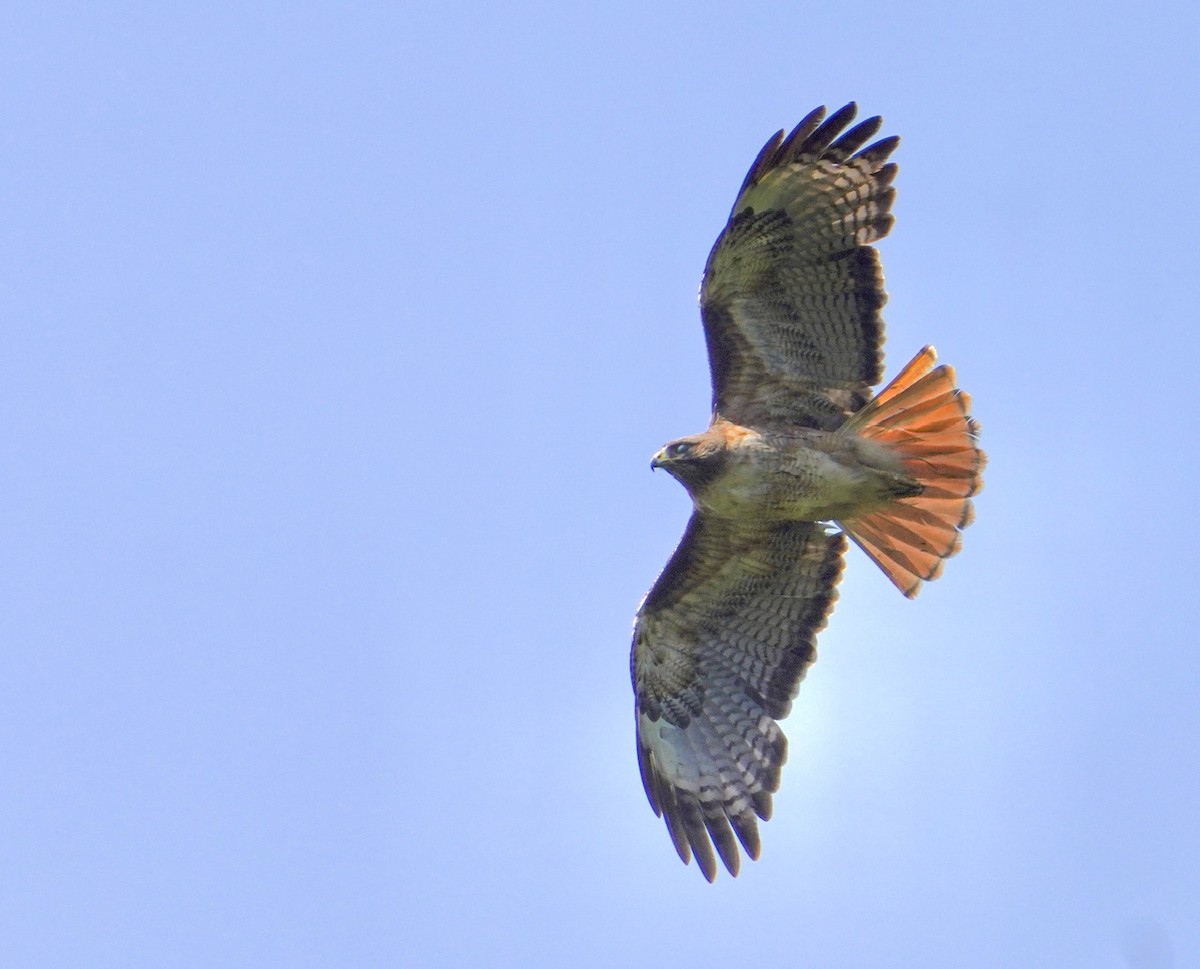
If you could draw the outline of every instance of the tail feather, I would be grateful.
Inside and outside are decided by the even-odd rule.
[[[872,559],[907,597],[915,597],[922,583],[940,576],[944,560],[959,551],[962,531],[974,518],[970,498],[981,489],[985,456],[978,446],[979,424],[969,416],[970,396],[956,388],[953,368],[937,365],[934,348],[925,346],[888,386],[845,424],[843,431],[885,446],[895,457],[904,473],[923,489],[919,495],[897,499],[878,509],[839,522],[844,531]]]
[[[918,432],[907,432],[901,435],[891,435],[883,440],[887,443],[902,449],[908,455],[930,457],[949,457],[970,452],[964,448],[963,435],[956,431],[951,432],[935,432],[929,435],[922,435]]]
[[[964,478],[977,487],[978,467],[977,458],[969,452],[961,451],[954,453],[938,453],[930,454],[917,448],[905,448],[907,460],[904,461],[905,471],[918,480],[932,476],[938,478]]]
[[[908,553],[911,562],[917,566],[919,571],[932,569],[940,560],[956,551],[960,541],[959,532],[945,533],[939,528],[932,528],[894,519],[886,519],[878,531]]]
[[[923,495],[923,500],[919,506],[909,501],[897,501],[890,508],[895,518],[913,525],[921,525],[944,531],[948,534],[956,532],[970,524],[974,518],[973,508],[970,503],[965,503],[958,499],[941,500],[929,498]],[[956,514],[963,516],[956,520]]]
[[[942,556],[920,551],[905,544],[903,540],[886,534],[886,526],[860,519],[851,525],[842,523],[848,535],[884,572],[906,597],[913,598],[919,590],[921,583],[937,577],[942,569]]]
[[[915,426],[929,432],[952,429],[961,427],[963,414],[969,406],[969,396],[962,392],[951,392],[942,394],[931,400],[925,400],[905,410],[885,415],[873,429],[876,436],[886,436],[887,432]]]
[[[920,398],[923,387],[918,386],[893,401],[896,406],[906,408],[902,413],[894,414],[889,410],[882,413],[877,424],[864,424],[859,432],[873,439],[885,439],[895,436],[903,436],[906,432],[929,433],[949,433],[956,430],[965,434],[974,429],[972,420],[963,421],[971,400],[961,392],[940,393],[936,399]],[[954,379],[953,372],[948,368],[940,368],[931,376],[931,380],[944,381],[948,375],[950,380]]]
[[[953,546],[958,539],[957,531],[940,523],[931,526],[923,523],[898,519],[889,530],[888,535],[893,542],[901,542],[923,554],[940,556],[945,549]]]
[[[901,370],[893,380],[875,396],[868,406],[880,406],[906,390],[923,377],[931,370],[936,360],[936,352],[932,346],[926,346],[908,363]]]

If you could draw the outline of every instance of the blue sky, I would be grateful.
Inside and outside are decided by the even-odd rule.
[[[653,4],[8,4],[0,15],[0,138],[3,142],[0,301],[0,583],[0,963],[12,966],[649,966],[741,962],[822,967],[1181,967],[1200,964],[1200,658],[1196,646],[1195,381],[1199,11],[1194,3],[1000,3],[981,5]],[[992,463],[963,552],[916,602],[908,602],[855,550],[815,665],[786,724],[792,751],[760,861],[710,886],[679,862],[637,779],[627,658],[633,610],[676,543],[689,511],[683,490],[647,465],[660,443],[706,426],[709,382],[695,298],[703,261],[761,142],[814,107],[854,99],[901,138],[896,232],[881,245],[888,286],[889,373],[931,341],[973,396]]]

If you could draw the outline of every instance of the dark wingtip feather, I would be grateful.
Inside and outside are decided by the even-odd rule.
[[[898,165],[892,161],[883,165],[876,171],[875,176],[876,182],[882,186],[890,186],[894,180],[898,172]]]
[[[649,752],[642,743],[638,741],[637,748],[639,771],[644,791],[651,806],[657,816],[662,816],[662,807],[655,788],[656,786],[652,779],[654,775],[650,759]]]
[[[723,812],[718,814],[706,815],[704,819],[705,826],[712,841],[724,865],[731,875],[737,877],[740,867],[740,858],[734,836],[727,818]]]
[[[689,846],[689,837],[679,809],[676,804],[670,804],[664,803],[661,813],[676,852],[684,864],[689,864],[691,859],[691,850]]]
[[[761,850],[761,845],[757,825],[754,817],[749,813],[731,816],[730,821],[743,848],[752,860],[757,860]]]
[[[900,142],[900,137],[896,134],[879,140],[861,151],[856,157],[866,160],[873,165],[882,165],[896,148]]]
[[[857,113],[857,104],[852,101],[835,112],[818,127],[806,141],[798,153],[804,155],[819,156],[823,154]]]
[[[819,126],[826,116],[826,107],[822,105],[809,112],[791,131],[780,147],[775,160],[776,164],[793,160],[796,156],[800,147]]]
[[[882,116],[874,116],[863,121],[848,130],[844,130],[857,114],[857,103],[851,101],[826,118],[826,106],[819,106],[808,113],[790,132],[778,131],[764,145],[750,167],[738,192],[738,198],[773,169],[804,157],[823,157],[840,163],[852,158],[863,158],[874,166],[881,166],[899,143],[899,136],[884,138],[862,150],[862,145],[877,133],[883,122]],[[888,181],[896,175],[893,169],[887,177]]]
[[[694,856],[699,868],[709,882],[713,882],[716,876],[716,862],[701,805],[694,795],[683,794],[674,796],[674,803],[664,812],[677,852],[686,864],[689,860],[689,854]]]
[[[837,138],[827,151],[826,156],[841,161],[848,159],[876,134],[884,122],[881,116],[876,115],[861,122]]]
[[[706,829],[701,824],[699,832],[694,832],[689,829],[689,839],[697,864],[709,884],[715,881],[717,870],[715,857],[712,848],[712,844],[705,833]]]
[[[770,137],[754,160],[748,171],[738,192],[739,197],[746,189],[755,184],[768,169],[773,166],[785,133],[782,129]]]

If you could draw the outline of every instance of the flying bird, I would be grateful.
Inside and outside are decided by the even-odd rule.
[[[883,306],[886,300],[876,243],[892,226],[895,135],[869,143],[882,126],[878,116],[848,128],[857,111],[852,102],[826,118],[824,107],[812,111],[789,135],[778,131],[757,154],[706,264],[699,298],[712,380],[712,419],[706,432],[668,442],[651,461],[682,483],[694,507],[682,540],[636,613],[631,659],[639,766],[647,797],[685,864],[693,856],[710,883],[717,873],[714,851],[732,875],[739,873],[739,844],[752,859],[761,853],[757,819],[768,820],[786,756],[786,739],[777,722],[787,715],[833,605],[848,537],[911,599],[959,548],[985,464],[967,394],[956,388],[954,372],[927,345],[875,396],[870,389],[882,381]]]

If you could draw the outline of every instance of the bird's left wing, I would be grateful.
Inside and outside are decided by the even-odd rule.
[[[645,790],[655,813],[663,816],[677,851],[686,864],[693,852],[705,877],[712,882],[716,873],[713,845],[730,873],[737,875],[739,859],[734,833],[752,859],[760,852],[756,818],[768,819],[786,753],[786,738],[776,722],[786,715],[807,667],[815,658],[815,638],[831,610],[841,572],[845,538],[810,522],[740,523],[694,514],[680,545],[637,612],[631,662],[636,701],[638,757]]]
[[[736,424],[777,424],[834,429],[865,403],[882,374],[883,325],[880,311],[886,299],[878,256],[871,244],[886,235],[892,224],[891,206],[896,165],[886,161],[899,140],[892,136],[863,147],[878,131],[882,120],[876,116],[846,130],[857,109],[852,102],[826,119],[822,107],[809,114],[785,139],[782,130],[767,142],[747,174],[728,223],[709,256],[701,292],[701,306],[712,374],[713,409]]]

